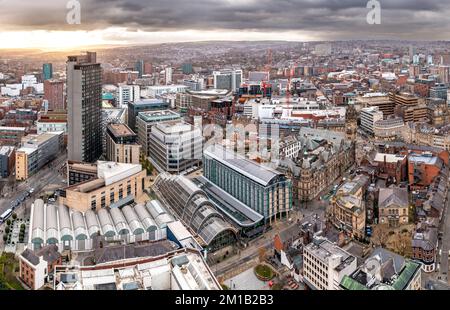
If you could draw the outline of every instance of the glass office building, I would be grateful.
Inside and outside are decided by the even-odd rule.
[[[220,188],[256,212],[264,216],[265,221],[271,221],[275,216],[288,213],[292,208],[292,183],[284,174],[259,164],[221,146],[222,145],[211,145],[204,150],[203,157],[203,169],[204,177],[211,183]]]
[[[43,66],[43,81],[48,80],[53,78],[53,71],[52,64],[50,63],[44,63]]]

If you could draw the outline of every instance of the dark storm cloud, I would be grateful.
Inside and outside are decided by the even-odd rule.
[[[82,25],[69,25],[65,22],[67,0],[42,0],[38,1],[20,0],[0,0],[0,11],[2,15],[0,26],[4,29],[91,30],[117,26],[126,27],[132,30],[155,31],[200,30],[277,31],[303,31],[316,33],[318,37],[333,39],[347,38],[398,37],[414,37],[418,39],[449,38],[450,14],[450,0],[380,0],[382,9],[382,25],[367,25],[366,20],[368,0],[190,0],[80,0]]]

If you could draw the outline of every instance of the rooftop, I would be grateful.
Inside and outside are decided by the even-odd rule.
[[[400,161],[403,161],[406,157],[406,155],[392,154],[381,153],[377,153],[374,159],[374,161],[379,162],[384,162],[386,161],[388,163],[396,163]]]
[[[204,155],[212,158],[224,164],[230,168],[259,183],[264,186],[269,185],[273,180],[284,175],[269,167],[259,164],[256,162],[248,159],[243,156],[224,147],[218,144],[207,146],[207,148],[204,151]]]
[[[376,248],[370,257],[365,262],[365,263],[349,276],[345,275],[340,284],[344,289],[351,290],[405,290],[418,272],[420,272],[421,264],[408,260],[406,260],[401,256],[382,248]]]
[[[408,192],[406,188],[402,188],[393,187],[389,188],[380,188],[378,202],[379,208],[389,207],[393,205],[396,205],[400,207],[406,207],[409,205],[409,201]]]
[[[135,136],[136,134],[125,124],[120,123],[116,124],[111,123],[111,124],[108,125],[109,130],[111,131],[114,136],[119,137]]]
[[[186,251],[182,252],[174,250],[162,255],[154,256],[151,255],[144,259],[125,262],[121,266],[109,264],[100,267],[64,266],[58,267],[55,272],[56,284],[54,289],[59,290],[170,290],[221,290],[220,286],[199,252],[193,251]]]
[[[148,111],[140,112],[138,113],[138,117],[147,122],[151,122],[156,120],[167,119],[172,119],[181,118],[181,115],[171,110],[158,110],[156,111]]]
[[[12,146],[1,146],[0,149],[0,155],[5,155],[9,156],[14,150],[15,148]]]
[[[338,257],[340,258],[340,263],[334,268],[339,271],[343,269],[356,259],[356,258],[335,244],[334,244],[326,239],[319,238],[321,239],[315,239],[309,244],[305,248],[309,250],[316,257],[323,261],[328,263],[330,259]]]

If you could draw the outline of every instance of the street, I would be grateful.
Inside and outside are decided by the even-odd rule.
[[[437,260],[440,264],[438,274],[438,278],[448,283],[448,271],[449,267],[448,263],[449,259],[450,241],[450,210],[449,206],[450,196],[450,190],[447,198],[447,202],[445,210],[442,221],[443,225],[442,229],[443,233],[441,243],[439,249],[438,249],[441,253]]]
[[[67,155],[63,153],[53,161],[45,166],[27,180],[25,181],[15,183],[14,189],[4,187],[3,192],[6,192],[6,197],[2,197],[0,200],[0,214],[10,208],[11,202],[17,199],[19,195],[30,188],[34,188],[34,192],[29,198],[19,205],[19,207],[14,211],[17,213],[24,211],[22,207],[33,200],[40,195],[41,191],[47,186],[53,184],[61,186],[66,185],[62,182],[63,178],[58,171],[66,161]]]

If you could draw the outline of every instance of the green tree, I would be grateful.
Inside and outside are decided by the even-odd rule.
[[[14,213],[12,215],[13,220],[16,220],[17,219],[17,215],[18,214]]]

